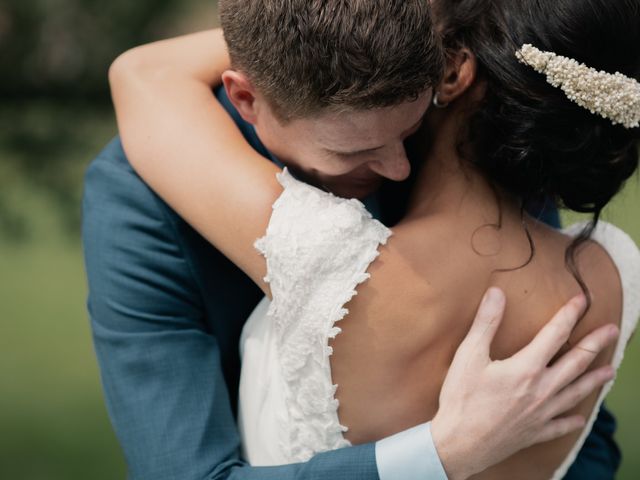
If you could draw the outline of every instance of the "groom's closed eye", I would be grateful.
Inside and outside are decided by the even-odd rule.
[[[346,158],[353,158],[357,157],[361,155],[367,155],[382,149],[386,146],[384,144],[379,146],[373,147],[365,149],[349,151],[339,151],[335,150],[327,149],[327,152],[334,155]],[[423,121],[422,117],[419,121],[406,131],[402,132],[401,136],[401,140],[403,141],[410,136],[418,131]]]
[[[357,157],[361,155],[366,155],[382,149],[385,146],[380,146],[376,147],[362,150],[350,151],[338,151],[328,150],[331,154],[347,158],[352,158]]]

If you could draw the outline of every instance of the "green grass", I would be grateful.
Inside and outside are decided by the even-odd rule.
[[[61,216],[60,210],[68,204],[55,201],[59,185],[52,189],[43,184],[47,177],[35,175],[35,180],[7,166],[11,162],[0,162],[1,202],[8,202],[19,223],[25,224],[24,236],[4,236],[0,225],[0,447],[0,478],[31,480],[119,479],[125,477],[124,460],[106,416],[85,306],[86,288],[77,229],[78,205]],[[624,453],[623,469],[618,478],[628,480],[640,478],[640,444],[636,440],[640,424],[640,388],[633,378],[640,367],[640,340],[635,338],[608,403],[620,420],[618,438]],[[59,164],[72,190],[70,198],[79,199],[81,174],[87,162],[111,136],[113,129],[111,113],[87,111],[62,111],[64,121],[76,116],[81,138],[71,137],[61,149],[50,154],[70,156]],[[605,218],[625,229],[640,243],[640,187],[636,177],[607,212]],[[0,133],[0,152],[5,160],[24,153],[9,150]],[[55,147],[44,142],[41,146]]]
[[[81,180],[85,166],[115,131],[111,113],[105,109],[54,105],[41,103],[25,106],[18,116],[19,105],[6,107],[0,112],[0,202],[0,304],[0,433],[0,478],[61,480],[80,479],[112,480],[126,477],[124,460],[106,415],[85,305],[86,287],[78,230]],[[26,141],[20,128],[22,122],[34,127]]]
[[[0,477],[27,479],[104,479],[125,478],[124,463],[107,418],[102,398],[85,307],[86,289],[79,245],[48,235],[24,246],[4,245],[0,250],[0,316],[2,320],[0,376],[2,383],[0,405]]]

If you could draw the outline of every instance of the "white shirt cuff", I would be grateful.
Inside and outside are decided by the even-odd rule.
[[[380,480],[447,480],[447,476],[439,457],[432,438],[430,422],[409,429],[377,442],[375,446],[377,468]]]

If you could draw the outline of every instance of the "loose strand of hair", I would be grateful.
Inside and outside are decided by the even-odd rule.
[[[536,250],[535,243],[532,235],[528,225],[526,221],[526,217],[525,215],[526,211],[525,207],[526,203],[523,199],[520,206],[520,214],[521,224],[525,233],[529,245],[530,253],[528,259],[521,265],[517,267],[505,269],[498,269],[493,272],[500,273],[506,273],[518,270],[524,268],[530,264],[535,256]]]
[[[589,241],[599,221],[602,209],[598,209],[594,212],[591,220],[572,241],[565,251],[565,265],[567,269],[573,276],[585,296],[587,301],[587,305],[584,312],[579,321],[583,319],[591,307],[592,303],[592,296],[590,291],[579,270],[577,263],[577,255],[580,248]]]

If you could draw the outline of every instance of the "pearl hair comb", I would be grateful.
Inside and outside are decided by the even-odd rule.
[[[557,88],[561,88],[570,100],[593,113],[611,121],[615,125],[620,124],[629,129],[640,127],[640,83],[634,79],[617,72],[613,74],[591,68],[572,59],[558,55],[552,52],[543,51],[529,44],[525,44],[515,53],[520,62],[529,66],[538,72],[546,75],[548,83]]]

